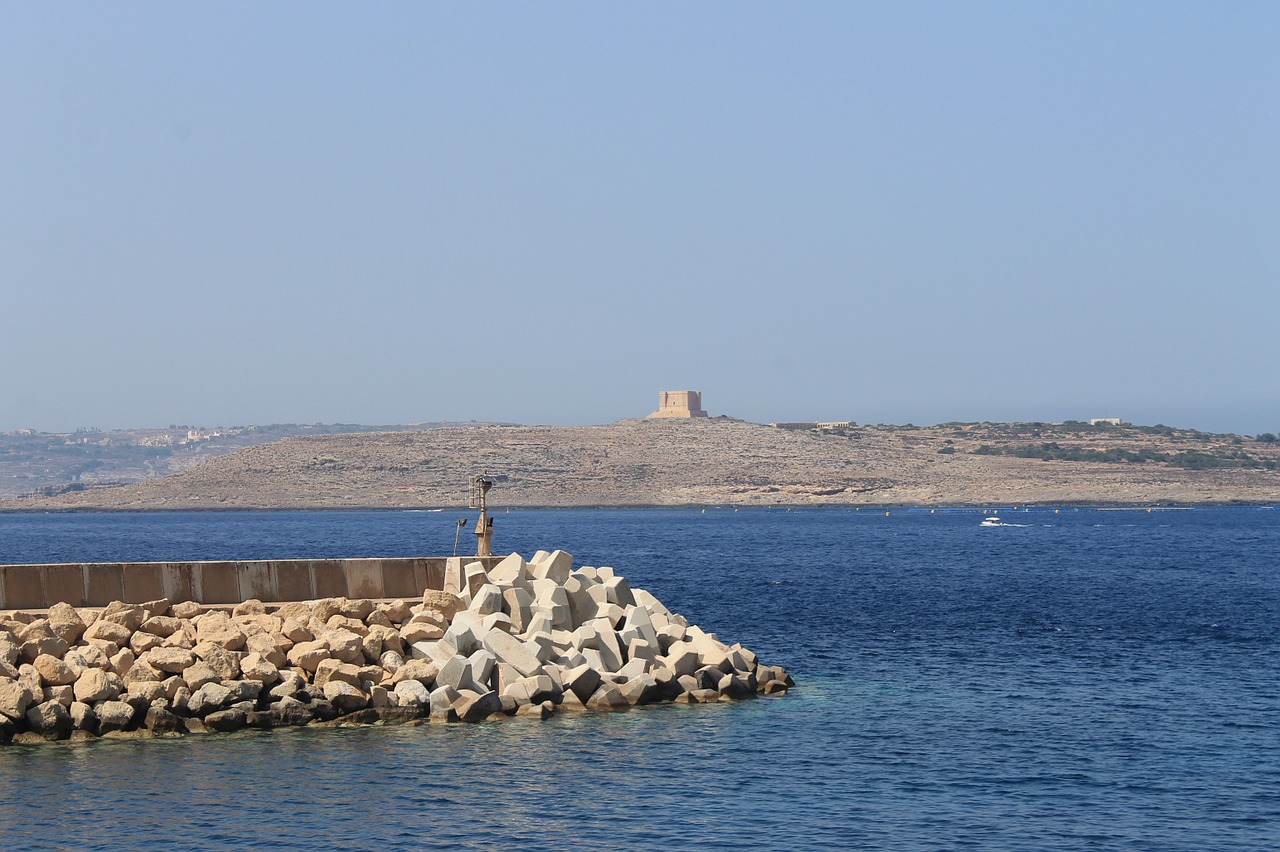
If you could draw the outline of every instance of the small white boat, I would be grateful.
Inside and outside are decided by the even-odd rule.
[[[994,516],[990,516],[983,519],[980,525],[986,527],[995,527],[1004,525],[1000,518]]]

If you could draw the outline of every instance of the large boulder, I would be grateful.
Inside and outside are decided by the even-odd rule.
[[[11,666],[16,665],[19,659],[21,651],[21,647],[14,637],[6,631],[0,630],[0,662]]]
[[[414,681],[429,689],[436,681],[440,671],[440,667],[432,661],[426,660],[412,660],[401,665],[395,672],[392,678],[392,683],[397,684],[407,681]]]
[[[203,661],[197,661],[183,671],[181,677],[186,686],[194,692],[208,683],[221,681],[221,677],[213,668]]]
[[[47,740],[64,739],[69,736],[74,724],[67,707],[56,701],[48,701],[29,707],[26,712],[25,717],[28,726],[31,730]]]
[[[194,716],[204,716],[220,707],[227,702],[231,695],[230,690],[219,682],[208,682],[195,691],[187,701],[187,711]]]
[[[221,732],[230,732],[242,729],[246,725],[247,719],[246,711],[237,707],[211,712],[202,720],[208,728]]]
[[[23,719],[34,699],[32,691],[25,685],[17,681],[6,678],[0,678],[0,714],[16,721]]]
[[[86,625],[74,607],[64,602],[59,602],[51,606],[48,612],[47,618],[51,631],[69,645],[74,645],[86,629]]]
[[[420,681],[413,679],[397,682],[394,689],[400,706],[422,707],[428,707],[430,702],[430,694],[427,687]]]
[[[367,696],[359,689],[352,685],[343,681],[331,680],[324,685],[324,697],[343,715],[363,709],[368,706],[369,701]]]
[[[137,714],[137,710],[129,703],[121,701],[105,701],[93,707],[98,718],[99,733],[104,734],[116,730],[126,729],[133,721]]]
[[[440,612],[450,622],[458,612],[465,608],[463,601],[456,595],[449,592],[428,589],[423,592],[422,608]]]
[[[150,650],[144,656],[145,662],[153,668],[161,672],[173,674],[180,674],[195,664],[196,658],[192,651],[178,647],[158,647]]]
[[[172,616],[153,615],[141,624],[139,628],[140,631],[166,638],[182,629],[183,621]]]
[[[34,660],[33,665],[40,674],[44,684],[51,686],[58,686],[72,684],[77,680],[76,673],[64,662],[58,658],[42,654]]]
[[[84,641],[99,643],[110,642],[119,647],[126,646],[133,633],[127,626],[116,621],[104,618],[100,618],[86,629],[83,634]]]
[[[239,656],[227,648],[217,643],[209,641],[201,641],[193,648],[193,653],[217,673],[221,680],[231,680],[240,677],[241,672]]]
[[[247,638],[245,634],[230,616],[223,612],[217,611],[208,612],[193,620],[197,628],[197,643],[209,643],[219,646],[228,651],[236,651],[244,647]]]
[[[74,730],[93,732],[97,730],[97,714],[87,702],[75,701],[71,705],[68,711],[71,718]]]
[[[114,699],[119,695],[119,691],[111,681],[105,671],[97,668],[90,668],[85,670],[75,682],[73,689],[76,700],[88,704]]]
[[[322,659],[327,659],[331,656],[328,643],[322,640],[298,642],[288,651],[287,658],[289,663],[308,672],[314,672]]]

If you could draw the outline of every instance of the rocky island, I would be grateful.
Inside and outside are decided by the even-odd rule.
[[[597,426],[449,426],[427,430],[290,437],[215,457],[176,474],[116,487],[74,489],[0,501],[0,511],[415,508],[460,506],[467,496],[458,483],[485,469],[501,481],[500,500],[504,506],[863,505],[1183,504],[1273,503],[1280,498],[1280,444],[1273,435],[1239,436],[1160,426],[1082,423],[948,423],[928,427],[838,424],[754,424],[722,416],[684,419],[635,419]]]

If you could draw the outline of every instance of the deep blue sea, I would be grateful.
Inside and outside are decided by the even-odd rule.
[[[517,510],[496,515],[495,552],[567,549],[579,564],[609,565],[696,623],[789,669],[800,684],[788,697],[727,704],[643,708],[620,714],[562,714],[550,721],[270,732],[189,738],[0,748],[0,837],[7,848],[538,849],[990,849],[1263,850],[1280,848],[1280,511],[1255,509],[1168,511],[1043,510],[1001,513],[1013,526],[982,528],[980,513],[885,510]],[[227,559],[448,554],[459,512],[0,515],[0,562]]]

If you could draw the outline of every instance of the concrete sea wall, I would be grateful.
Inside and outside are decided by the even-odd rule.
[[[418,557],[311,560],[85,563],[26,565],[0,565],[0,609],[46,609],[59,601],[75,607],[103,607],[114,601],[137,603],[162,599],[210,604],[234,604],[253,599],[265,601],[302,601],[333,597],[380,599],[418,598],[424,589],[443,590],[447,557]]]
[[[618,710],[659,702],[697,704],[785,694],[793,681],[783,668],[763,664],[754,652],[701,629],[607,567],[572,567],[572,556],[541,550],[527,562],[516,553],[499,560],[442,559],[440,565],[416,560],[341,560],[330,562],[191,563],[147,567],[136,574],[151,586],[126,584],[139,566],[117,566],[121,594],[177,587],[221,601],[114,600],[101,608],[56,600],[51,606],[0,610],[0,742],[34,743],[105,736],[166,736],[288,726],[440,721],[497,721],[512,717],[547,719],[561,711]],[[42,604],[61,581],[89,601],[99,587],[93,566],[38,566],[42,585],[19,592]],[[285,602],[249,598],[229,606],[229,598],[264,589],[289,596],[329,588],[387,593],[410,578],[421,590],[409,600],[338,595]]]

